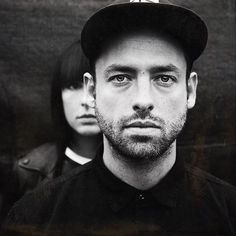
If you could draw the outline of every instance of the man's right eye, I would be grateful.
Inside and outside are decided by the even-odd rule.
[[[110,81],[116,84],[122,84],[126,83],[130,81],[130,78],[126,75],[117,75],[110,77],[109,80]]]

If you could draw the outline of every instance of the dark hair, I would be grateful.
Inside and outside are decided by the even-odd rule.
[[[64,113],[62,97],[62,90],[71,87],[78,88],[82,87],[83,81],[83,74],[90,71],[89,63],[87,59],[82,52],[80,42],[76,41],[69,46],[61,55],[58,59],[55,68],[51,88],[51,112],[52,120],[54,127],[54,131],[56,140],[59,159],[56,167],[56,171],[55,175],[60,175],[62,165],[64,157],[64,152],[66,147],[70,141],[72,137],[72,129],[69,125],[65,117]]]

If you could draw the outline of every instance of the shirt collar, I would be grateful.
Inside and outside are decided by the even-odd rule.
[[[156,185],[152,188],[147,191],[150,191],[159,203],[166,205],[170,207],[175,207],[183,197],[184,196],[186,196],[185,191],[186,178],[185,166],[184,161],[182,157],[178,155],[178,151],[177,153],[176,162],[167,175]]]
[[[89,158],[84,157],[79,155],[73,151],[73,150],[68,147],[67,147],[65,151],[65,155],[70,159],[75,162],[81,165],[88,163],[90,161],[92,160]]]
[[[104,164],[102,156],[103,156],[103,149],[101,148],[97,153],[97,155],[94,161],[97,165],[96,172],[100,181],[101,181],[107,191],[106,194],[108,196],[108,200],[111,207],[114,211],[118,211],[126,206],[131,201],[135,199],[140,193],[151,196],[156,200],[157,204],[164,205],[168,207],[175,207],[178,203],[181,198],[184,194],[185,172],[184,163],[182,159],[177,155],[176,161],[174,165],[167,175],[157,185],[152,188],[148,190],[144,191],[139,190],[125,183],[110,172]]]

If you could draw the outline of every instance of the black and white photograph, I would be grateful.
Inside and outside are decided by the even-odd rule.
[[[0,0],[0,193],[0,235],[7,236],[195,236],[236,236],[236,0],[230,0],[16,0]]]

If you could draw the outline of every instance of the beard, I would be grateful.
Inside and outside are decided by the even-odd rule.
[[[129,117],[125,117],[121,118],[118,122],[115,122],[105,118],[99,111],[96,106],[95,110],[99,126],[109,143],[115,153],[124,158],[129,160],[136,161],[156,161],[160,159],[170,148],[172,144],[176,139],[181,132],[185,124],[187,116],[187,107],[185,107],[185,110],[177,115],[174,120],[166,122],[166,121],[158,117],[155,117],[150,114],[141,114],[135,113]],[[160,129],[157,130],[157,135],[133,135],[125,135],[123,131],[125,130],[126,125],[133,121],[138,119],[149,120],[157,123],[160,125]]]

